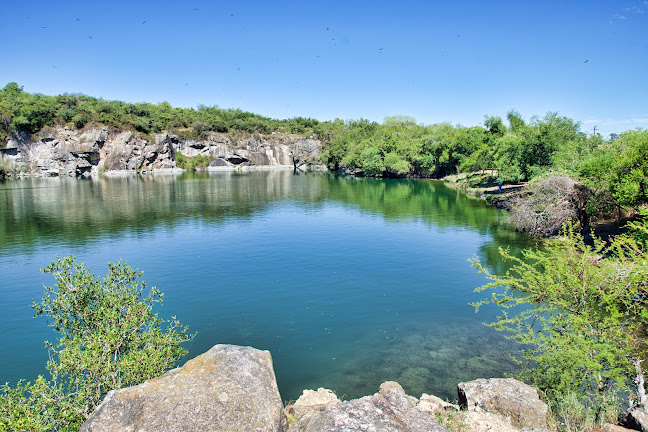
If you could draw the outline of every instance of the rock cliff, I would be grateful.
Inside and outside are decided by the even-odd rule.
[[[210,167],[221,167],[247,165],[300,165],[318,159],[321,142],[315,139],[291,135],[253,135],[233,138],[225,134],[209,133],[201,140],[193,140],[170,134],[160,134],[148,137],[129,131],[111,130],[107,128],[94,128],[82,131],[63,127],[52,127],[41,132],[36,140],[27,135],[13,136],[0,151],[0,161],[10,165],[17,176],[84,176],[106,171],[149,172],[176,169],[176,151],[188,157],[207,156],[211,158]]]

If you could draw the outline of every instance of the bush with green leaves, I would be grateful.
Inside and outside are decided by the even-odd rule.
[[[186,156],[179,152],[175,152],[175,156],[176,166],[185,170],[194,172],[198,168],[204,168],[208,166],[211,161],[215,159],[215,157],[207,155],[199,155],[191,157],[190,156]]]
[[[593,246],[588,245],[572,225],[566,224],[561,238],[547,241],[542,247],[525,250],[521,259],[511,255],[508,250],[500,249],[501,256],[513,264],[505,275],[494,274],[476,259],[470,260],[491,282],[475,290],[479,292],[490,291],[491,297],[475,304],[476,308],[489,303],[503,307],[502,313],[495,322],[488,324],[497,330],[509,332],[511,338],[523,345],[522,357],[518,359],[520,370],[518,377],[537,386],[555,400],[569,393],[577,394],[591,406],[614,397],[636,399],[641,399],[642,388],[634,387],[633,380],[642,375],[636,366],[644,355],[648,310],[646,306],[646,293],[648,277],[648,255],[645,244],[630,236],[617,236],[609,244],[595,237]],[[645,229],[648,223],[644,220],[638,223]]]
[[[181,345],[193,338],[176,319],[164,320],[153,310],[154,306],[162,303],[163,294],[154,287],[147,290],[145,282],[140,281],[141,273],[122,262],[109,264],[109,273],[103,278],[97,277],[71,256],[53,261],[43,272],[53,275],[56,282],[55,287],[46,286],[42,302],[32,304],[37,316],[47,316],[49,325],[60,335],[56,344],[45,342],[51,354],[47,366],[49,380],[41,376],[33,383],[21,381],[14,387],[7,384],[1,387],[0,402],[0,430],[31,431],[76,431],[110,390],[135,385],[161,374],[172,367],[187,352]]]
[[[648,130],[643,131],[642,130],[624,132],[615,143],[623,149],[623,153],[616,160],[611,174],[610,185],[614,198],[623,206],[633,208],[637,208],[642,205],[648,204]]]

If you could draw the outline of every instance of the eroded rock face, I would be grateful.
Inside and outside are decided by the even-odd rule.
[[[362,431],[383,432],[449,432],[449,430],[437,423],[432,415],[415,407],[416,399],[406,395],[398,383],[389,382],[382,385],[379,393],[358,399],[337,404],[319,413],[305,416],[299,419],[290,427],[289,432],[318,432],[325,431],[348,432]]]
[[[317,161],[320,153],[320,141],[292,135],[254,135],[233,141],[225,134],[210,133],[202,141],[186,140],[176,135],[158,134],[151,139],[130,131],[117,131],[106,128],[95,128],[83,132],[65,127],[53,127],[41,132],[37,142],[27,135],[14,136],[0,152],[0,159],[9,161],[21,175],[42,176],[75,176],[95,174],[102,171],[126,171],[141,172],[165,170],[176,168],[175,153],[180,152],[186,156],[207,156],[215,158],[209,166],[216,167],[243,165],[292,165],[297,161]]]
[[[471,411],[499,414],[505,418],[515,427],[524,430],[544,430],[548,428],[547,420],[548,406],[539,399],[536,389],[514,379],[492,378],[494,379],[480,379],[458,384],[458,401],[461,408]]]
[[[320,154],[320,141],[311,138],[307,138],[291,135],[256,135],[242,138],[236,141],[231,140],[227,135],[218,133],[211,133],[202,141],[188,140],[184,141],[179,139],[175,148],[187,157],[204,156],[214,157],[216,162],[209,166],[229,166],[245,164],[258,165],[283,165],[292,166],[295,158],[300,159],[317,158]]]
[[[98,167],[100,170],[141,171],[167,169],[176,168],[173,145],[174,140],[169,135],[156,135],[153,144],[145,140],[140,135],[135,135],[129,131],[119,133],[115,136],[102,147],[101,154],[101,162]]]
[[[216,345],[206,353],[187,362],[183,367],[172,370],[158,378],[147,381],[137,386],[110,392],[80,430],[84,432],[125,431],[149,431],[164,432],[179,431],[284,432],[287,428],[287,422],[276,383],[270,353],[252,348],[229,345]]]

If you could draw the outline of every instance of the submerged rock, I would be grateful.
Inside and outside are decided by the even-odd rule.
[[[158,378],[149,380],[140,385],[110,392],[96,410],[81,428],[81,432],[126,431],[149,431],[164,432],[179,431],[284,432],[288,425],[276,383],[270,353],[252,348],[229,345],[216,345],[207,352],[187,362],[183,367],[174,369]]]

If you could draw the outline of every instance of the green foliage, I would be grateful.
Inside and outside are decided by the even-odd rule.
[[[33,383],[19,382],[15,389],[4,384],[0,398],[0,425],[9,430],[76,430],[110,390],[135,385],[160,374],[172,367],[179,358],[188,352],[180,346],[191,338],[177,320],[163,321],[153,310],[154,306],[162,303],[162,292],[152,287],[145,296],[146,284],[139,280],[141,273],[132,269],[122,262],[110,264],[107,276],[99,279],[71,256],[53,262],[42,271],[53,275],[56,281],[55,287],[45,287],[45,296],[41,302],[32,304],[37,316],[44,315],[60,336],[56,344],[46,343],[51,355],[47,365],[51,380],[40,377]]]
[[[628,224],[629,232],[626,234],[631,237],[636,241],[648,248],[648,208],[643,208],[639,210],[639,218],[634,221],[630,221]]]
[[[202,167],[207,167],[211,161],[215,159],[213,156],[202,155],[198,155],[193,157],[186,156],[179,152],[175,152],[176,167],[184,169],[188,171],[196,171],[197,168]]]
[[[322,158],[330,168],[336,170],[343,167],[354,172],[360,171],[363,175],[376,176],[399,176],[408,175],[436,177],[457,172],[462,161],[483,144],[485,135],[483,128],[455,128],[447,123],[431,126],[418,126],[413,118],[405,116],[386,117],[383,126],[363,120],[351,123],[323,149]]]
[[[384,125],[388,126],[405,127],[416,126],[416,121],[414,117],[403,115],[396,115],[392,116],[388,116],[384,118]]]
[[[552,394],[548,399],[550,410],[557,424],[557,430],[561,432],[590,432],[606,423],[614,424],[618,422],[620,404],[618,398],[612,394],[605,394],[600,398],[594,399],[585,397],[569,390],[566,394]]]
[[[413,117],[400,115],[386,117],[381,124],[362,119],[345,122],[339,119],[326,122],[300,117],[283,120],[272,119],[236,109],[223,110],[215,106],[200,106],[196,108],[173,108],[167,101],[157,104],[108,101],[79,94],[48,96],[27,93],[16,83],[8,83],[0,92],[0,146],[16,133],[37,134],[45,127],[57,124],[67,125],[78,129],[94,124],[132,130],[147,135],[166,131],[190,139],[203,139],[210,133],[228,133],[232,137],[250,134],[293,133],[316,137],[324,142],[321,159],[332,170],[345,169],[349,172],[370,176],[407,176],[440,177],[465,171],[497,170],[499,179],[509,182],[529,180],[551,171],[566,174],[591,188],[593,197],[587,207],[589,212],[604,215],[619,206],[635,209],[648,202],[648,167],[648,131],[634,131],[612,136],[612,141],[604,141],[598,136],[587,137],[580,129],[580,123],[549,111],[543,118],[534,117],[527,123],[515,109],[507,112],[508,128],[499,116],[485,116],[484,127],[463,127],[444,123],[428,126],[417,124]],[[203,160],[193,166],[202,166]]]
[[[475,304],[476,308],[489,303],[503,307],[502,315],[489,325],[498,330],[510,332],[512,338],[524,346],[519,377],[532,383],[551,395],[575,393],[584,395],[585,399],[600,401],[613,395],[633,395],[632,380],[636,372],[632,360],[641,356],[648,316],[645,303],[645,284],[648,277],[648,258],[645,246],[630,237],[620,236],[608,244],[595,237],[593,246],[586,245],[582,236],[575,231],[574,226],[569,224],[564,227],[564,238],[548,241],[543,247],[525,250],[522,258],[513,257],[507,250],[500,249],[501,256],[513,264],[504,276],[493,274],[476,259],[471,260],[472,264],[491,281],[475,291],[491,291],[491,297]]]
[[[648,130],[644,131],[638,130],[623,133],[615,143],[624,150],[613,166],[613,170],[610,181],[610,187],[613,196],[621,205],[636,208],[641,205],[648,204]]]
[[[489,133],[493,135],[499,136],[503,136],[507,133],[507,129],[503,122],[501,118],[497,116],[486,116],[485,118],[484,125]]]
[[[509,122],[511,132],[516,133],[523,130],[526,126],[526,124],[522,118],[521,114],[515,110],[510,110],[507,114],[507,119]]]
[[[236,109],[225,110],[214,107],[200,106],[196,109],[174,108],[166,101],[159,104],[141,103],[129,104],[118,101],[108,101],[79,94],[66,94],[55,96],[48,96],[27,93],[16,83],[9,83],[0,92],[0,138],[8,136],[9,132],[26,132],[32,134],[38,133],[45,126],[57,124],[67,124],[79,129],[90,123],[101,124],[121,129],[130,129],[146,134],[167,131],[180,132],[185,128],[200,136],[208,131],[221,132],[237,131],[247,133],[260,133],[265,134],[273,132],[309,134],[317,135],[321,139],[331,139],[332,135],[343,126],[338,122],[330,122],[322,123],[314,119],[300,117],[284,120],[276,120]],[[3,117],[9,120],[8,130],[3,129]]]
[[[437,422],[441,425],[453,432],[465,432],[469,430],[467,425],[459,413],[450,411],[438,411],[434,413],[434,417]]]
[[[410,164],[407,160],[403,160],[396,152],[391,152],[386,154],[383,161],[386,171],[393,175],[404,175],[410,172],[411,168]]]
[[[0,160],[0,179],[2,179],[8,176],[12,173],[15,172],[15,168],[12,163],[11,163],[7,160]]]

